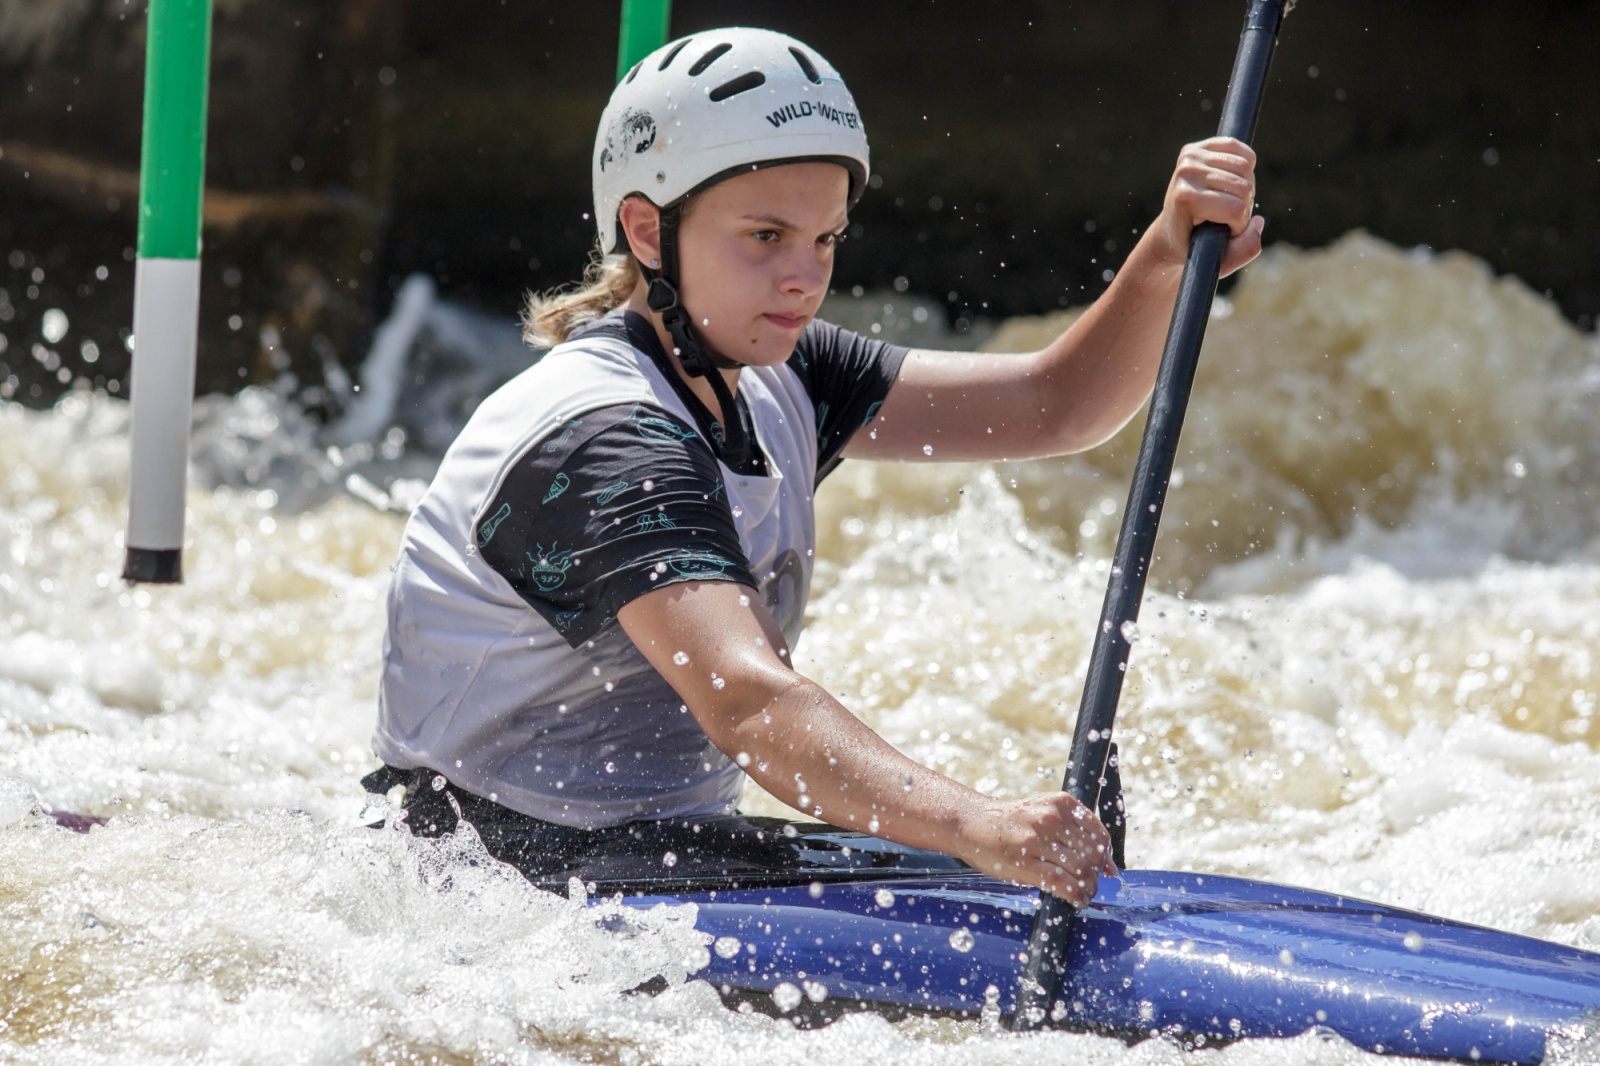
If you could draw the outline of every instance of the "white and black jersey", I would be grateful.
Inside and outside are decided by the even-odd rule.
[[[437,768],[455,785],[536,818],[587,830],[634,820],[727,811],[736,802],[743,774],[707,740],[678,697],[616,625],[616,611],[652,588],[688,580],[730,580],[754,589],[792,642],[797,641],[811,577],[815,536],[812,496],[817,481],[834,467],[854,432],[872,420],[893,382],[906,350],[814,321],[785,365],[742,370],[736,403],[754,448],[737,470],[722,462],[718,426],[669,363],[646,319],[616,313],[580,331],[486,400],[447,454],[428,492],[408,523],[391,591],[376,753],[392,766]]]
[[[720,435],[709,414],[674,374],[669,379],[695,419],[691,425],[654,403],[619,405],[583,413],[539,440],[508,473],[477,532],[481,555],[575,648],[611,624],[621,606],[653,588],[684,580],[728,580],[759,588],[741,546],[718,458]],[[875,417],[906,350],[813,321],[787,364],[803,385],[815,411],[818,466],[815,483],[836,467],[852,433]],[[666,365],[656,336],[647,321],[632,313],[605,319],[574,337],[615,336]],[[766,460],[758,446],[738,473],[767,477]],[[758,439],[741,393],[735,400],[751,439]],[[786,631],[797,620],[779,619]]]

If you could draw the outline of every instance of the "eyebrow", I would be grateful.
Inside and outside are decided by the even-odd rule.
[[[742,221],[768,224],[778,228],[790,230],[798,230],[802,227],[775,214],[765,213],[742,215]],[[848,225],[848,216],[835,227],[829,233]]]

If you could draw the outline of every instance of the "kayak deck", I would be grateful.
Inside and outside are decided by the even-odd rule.
[[[1229,877],[1158,871],[1127,871],[1119,878],[1103,878],[1096,899],[1074,919],[1066,975],[1049,1024],[1140,1039],[1169,1033],[1194,1046],[1254,1037],[1287,1037],[1315,1028],[1376,1052],[1476,1061],[1532,1063],[1542,1061],[1547,1033],[1576,1032],[1585,1015],[1600,1010],[1600,954],[1326,893]],[[925,873],[856,870],[853,877],[820,878],[808,884],[634,895],[631,904],[697,903],[699,929],[713,938],[710,964],[695,976],[719,986],[727,1000],[745,999],[764,1009],[829,1017],[853,1009],[969,1014],[1012,1012],[1038,894],[964,869]]]

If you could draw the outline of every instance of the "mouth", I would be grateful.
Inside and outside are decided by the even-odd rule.
[[[801,329],[810,321],[810,316],[805,314],[792,314],[790,315],[770,313],[761,316],[782,330],[796,330]]]

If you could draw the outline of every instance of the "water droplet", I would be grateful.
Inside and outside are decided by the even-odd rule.
[[[803,997],[801,990],[793,984],[788,982],[782,982],[775,987],[771,994],[774,1005],[783,1013],[787,1013],[799,1005]]]
[[[1140,634],[1136,623],[1131,620],[1123,622],[1120,628],[1121,635],[1125,641],[1131,645],[1139,642],[1140,638]]]
[[[742,506],[736,504],[732,506],[731,510],[733,517],[737,518],[742,516],[743,510]]]
[[[715,940],[713,946],[716,954],[723,959],[731,959],[737,955],[741,947],[741,942],[734,936],[723,936]]]
[[[1278,958],[1281,964],[1286,966],[1294,964],[1294,956],[1287,948],[1280,951]]]
[[[887,888],[881,888],[876,891],[874,898],[879,907],[887,909],[893,907],[895,903],[895,897],[893,892]]]
[[[823,895],[823,886],[821,882],[814,881],[809,885],[808,890],[810,897],[814,899],[819,898]]]
[[[445,788],[447,783],[445,778],[441,775],[435,775],[431,782],[431,786],[434,791],[441,791]]]
[[[664,866],[671,868],[677,864],[678,858],[676,854],[670,850],[664,853],[662,860]]]
[[[714,688],[721,691],[725,686],[726,683],[724,679],[714,676],[712,683]]]
[[[933,448],[931,444],[925,444],[922,449],[924,455],[931,456],[933,453]]]
[[[1403,939],[1403,943],[1406,948],[1413,952],[1420,952],[1423,946],[1423,938],[1417,933],[1413,932],[1406,935]]]
[[[908,773],[904,778],[902,784],[903,791],[910,791],[914,785],[914,779],[913,775]]]
[[[680,650],[673,655],[672,660],[676,665],[685,665],[691,660],[686,652]]]
[[[617,770],[614,761],[607,761],[604,765],[605,772],[609,773],[613,773]]]
[[[806,981],[801,983],[807,998],[814,1003],[820,1003],[827,999],[829,993],[826,985],[815,981]]]
[[[47,343],[54,344],[62,340],[68,331],[70,323],[67,315],[59,309],[52,308],[45,311],[41,319],[41,331]]]
[[[875,816],[868,821],[868,832],[875,834],[880,830],[880,820]]]
[[[963,927],[955,930],[949,935],[948,942],[953,949],[962,953],[970,952],[975,945],[975,937],[969,929]]]
[[[751,760],[750,756],[747,752],[739,751],[735,758],[735,762],[742,768],[749,767]]]

